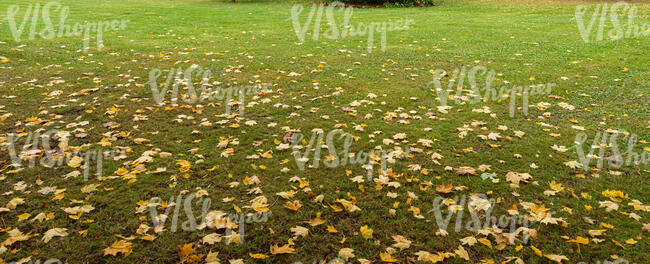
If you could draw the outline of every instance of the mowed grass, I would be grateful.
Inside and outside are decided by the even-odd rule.
[[[380,261],[380,254],[393,244],[392,235],[402,235],[413,242],[409,248],[391,255],[400,263],[414,263],[416,251],[453,252],[465,236],[484,237],[465,229],[440,237],[432,210],[434,197],[481,193],[500,200],[493,213],[502,215],[515,204],[524,215],[520,201],[546,206],[567,224],[531,224],[538,232],[537,238],[498,249],[494,236],[489,236],[492,248],[480,244],[465,247],[473,264],[489,258],[499,263],[511,255],[532,263],[548,263],[529,246],[548,254],[565,255],[570,263],[603,261],[615,255],[636,263],[645,263],[650,244],[643,226],[649,214],[627,204],[633,199],[649,204],[648,163],[586,171],[563,164],[577,158],[574,141],[581,125],[592,141],[597,132],[615,128],[639,135],[636,154],[648,146],[650,126],[648,36],[583,43],[574,16],[576,5],[587,4],[591,10],[602,2],[445,0],[426,8],[354,9],[351,24],[414,19],[408,30],[388,32],[386,51],[382,51],[376,36],[372,52],[367,51],[367,36],[312,40],[312,26],[301,44],[292,26],[291,9],[294,4],[305,4],[301,24],[312,3],[276,2],[226,2],[202,0],[82,0],[61,2],[70,8],[67,23],[121,19],[129,19],[126,29],[103,34],[104,48],[84,53],[80,36],[14,41],[7,18],[0,16],[0,55],[10,60],[0,64],[0,114],[7,114],[0,124],[0,136],[43,129],[65,129],[69,123],[87,121],[85,138],[72,138],[70,145],[92,144],[91,149],[132,148],[125,160],[104,162],[103,176],[111,176],[127,162],[152,149],[172,153],[171,157],[156,157],[133,182],[122,178],[103,180],[62,177],[75,169],[65,166],[50,168],[39,166],[11,174],[9,150],[0,151],[0,208],[16,196],[25,199],[25,204],[0,215],[0,240],[5,242],[13,228],[42,235],[11,245],[0,257],[7,262],[32,256],[32,260],[55,258],[72,263],[179,263],[179,246],[200,241],[215,230],[163,232],[153,242],[141,240],[136,232],[141,224],[153,225],[148,211],[137,215],[138,202],[158,197],[166,201],[185,190],[192,194],[200,186],[212,201],[211,210],[252,212],[250,200],[260,195],[267,196],[271,215],[267,222],[246,224],[244,244],[199,244],[196,254],[218,253],[222,263],[241,258],[246,263],[308,263],[335,258],[341,248],[352,248],[357,258]],[[367,173],[360,165],[299,169],[290,151],[277,151],[275,140],[283,141],[285,127],[302,130],[308,142],[313,128],[331,131],[336,127],[359,137],[350,151],[371,150],[396,134],[405,132],[407,141],[394,140],[403,147],[410,146],[425,150],[389,165],[398,176],[390,179],[400,183],[400,188],[353,182],[349,178]],[[261,103],[247,109],[242,116],[220,126],[224,105],[167,109],[156,106],[148,82],[151,69],[186,68],[194,64],[213,71],[213,79],[224,87],[259,82],[273,84],[272,92],[254,100]],[[508,99],[455,106],[447,114],[439,113],[436,93],[431,90],[432,70],[460,68],[482,66],[501,74],[494,85],[556,83],[550,95],[531,96],[530,103],[548,102],[554,105],[545,111],[531,106],[529,115],[523,115],[520,98],[514,118],[508,115]],[[499,183],[448,171],[445,167],[477,166],[489,164]],[[309,227],[309,235],[294,240],[295,254],[270,255],[269,246],[288,244],[294,226]],[[118,239],[116,235],[135,238],[130,255],[105,256],[103,251]],[[610,200],[601,193],[606,190],[620,190],[628,196],[617,211],[606,212],[598,202]],[[600,242],[577,246],[566,241],[599,229],[607,229]],[[96,208],[79,219],[71,219],[61,208],[76,206],[79,200]],[[533,180],[516,188],[511,187],[504,176],[510,171],[531,173]],[[291,190],[299,191],[291,200],[301,200],[303,207],[296,212],[283,207],[285,199],[274,194]],[[239,139],[232,157],[221,156],[220,137]],[[361,212],[332,211],[337,199],[355,200]],[[69,235],[43,243],[42,234],[53,227],[67,227]],[[48,185],[66,189],[64,199],[55,200],[36,191]],[[13,4],[21,5],[21,17],[28,4],[47,2],[0,0],[2,14]],[[648,23],[648,3],[632,2],[639,9],[636,24]],[[96,145],[109,132],[123,132],[129,135],[115,138],[109,148]],[[468,187],[451,194],[436,193],[435,186],[446,184]],[[477,137],[491,132],[512,137],[489,143]],[[553,196],[543,194],[553,180],[566,189]],[[30,219],[42,212],[55,212],[55,218],[41,223]],[[354,106],[355,116],[345,112],[352,102],[366,99],[376,103]],[[181,172],[175,161],[183,159],[192,162],[191,171]],[[360,228],[366,225],[374,230],[372,241],[361,237]],[[321,212],[326,224],[312,227],[307,222]],[[288,179],[296,176],[309,182],[309,191]],[[467,125],[475,130],[460,139],[457,128]],[[471,111],[487,105],[497,117]],[[53,121],[34,125],[25,120],[33,116]],[[245,186],[244,178],[258,176],[260,185]],[[273,149],[271,159],[246,159]],[[82,193],[81,187],[101,183],[96,192]],[[93,87],[99,90],[71,98],[71,93]],[[430,159],[433,151],[443,155],[439,166]],[[418,207],[425,219],[416,219],[410,207]],[[572,111],[556,106],[560,101],[576,106]],[[434,140],[433,147],[423,147],[417,139]],[[269,258],[257,261],[248,254],[265,253]],[[571,149],[563,153],[551,149],[554,144]],[[399,114],[393,120],[383,120],[388,112]],[[146,121],[133,120],[136,113],[149,117]],[[146,144],[134,144],[134,138],[150,139]],[[19,214],[30,213],[29,220],[18,221]],[[195,119],[176,122],[180,115],[191,116]],[[320,193],[325,196],[323,203],[312,202]],[[513,136],[515,130],[527,133],[522,139]],[[104,126],[107,122],[120,123],[118,129]],[[167,172],[152,174],[158,167],[167,167]],[[429,172],[408,168],[416,163]],[[48,85],[54,79],[66,80],[63,84]],[[325,226],[332,225],[339,231],[331,234]],[[48,96],[54,90],[63,90],[62,95]],[[399,117],[403,112],[422,119]],[[430,180],[434,189],[420,188]],[[178,226],[188,219],[182,211]],[[444,262],[465,263],[459,257]],[[471,126],[474,121],[484,121],[487,125]],[[388,192],[398,193],[397,199],[386,196]],[[637,221],[629,216],[631,212],[642,217]],[[263,194],[248,192],[258,186]],[[429,119],[426,113],[432,113],[441,119]],[[214,125],[199,126],[205,119]],[[118,114],[106,114],[114,106]],[[498,126],[508,126],[508,131],[497,130]],[[364,132],[353,129],[363,124]],[[85,237],[76,233],[87,229]]]

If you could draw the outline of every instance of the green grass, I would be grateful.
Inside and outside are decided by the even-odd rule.
[[[393,244],[392,235],[401,235],[412,241],[411,247],[391,255],[401,263],[414,263],[417,251],[452,252],[466,236],[485,237],[464,229],[444,237],[434,235],[438,228],[431,212],[438,184],[466,185],[467,189],[443,196],[482,194],[501,199],[494,212],[500,215],[515,204],[523,215],[522,201],[543,205],[565,220],[568,225],[532,223],[539,235],[516,250],[521,241],[499,250],[480,244],[465,247],[473,264],[489,258],[499,263],[512,255],[533,264],[550,262],[532,252],[531,245],[548,254],[566,255],[570,263],[603,261],[615,255],[637,263],[646,263],[650,231],[641,230],[650,215],[627,204],[633,199],[649,204],[648,164],[585,171],[566,167],[563,162],[579,159],[574,148],[562,154],[550,148],[555,144],[573,147],[577,131],[572,125],[584,126],[590,145],[597,131],[620,128],[642,137],[634,151],[642,154],[649,141],[650,118],[647,35],[613,41],[582,42],[574,16],[576,5],[589,4],[592,11],[597,1],[499,1],[445,0],[426,8],[354,9],[351,24],[414,19],[408,30],[388,32],[386,50],[382,53],[376,36],[373,52],[367,52],[367,37],[311,40],[311,30],[300,44],[291,22],[292,1],[239,2],[199,0],[92,0],[62,1],[71,9],[66,23],[122,19],[130,19],[126,29],[104,34],[104,49],[84,54],[80,37],[14,41],[4,13],[16,1],[0,0],[0,55],[10,60],[0,64],[0,115],[12,113],[0,122],[0,137],[41,128],[74,131],[65,125],[88,120],[85,138],[71,138],[70,146],[90,145],[89,150],[131,147],[125,160],[104,162],[103,176],[113,176],[118,168],[134,169],[122,163],[137,159],[144,151],[156,149],[173,154],[144,165],[149,172],[165,166],[168,171],[158,174],[143,172],[131,183],[122,178],[103,180],[62,177],[75,169],[70,167],[46,168],[39,166],[12,173],[7,149],[0,151],[0,208],[16,196],[26,200],[14,210],[0,213],[0,241],[6,241],[10,229],[41,234],[26,241],[16,242],[0,258],[7,262],[31,256],[33,260],[55,258],[72,263],[178,263],[179,246],[199,242],[205,235],[223,230],[163,232],[152,242],[139,239],[136,231],[141,224],[153,225],[149,213],[136,214],[137,203],[157,196],[167,200],[185,190],[195,193],[197,186],[208,192],[212,209],[235,214],[234,204],[248,214],[251,199],[264,194],[273,213],[267,222],[246,224],[245,244],[200,244],[196,253],[218,252],[222,264],[241,257],[245,263],[304,263],[337,257],[340,248],[352,248],[356,257],[380,262],[380,254]],[[283,141],[285,126],[303,131],[308,142],[312,129],[333,130],[338,123],[344,131],[360,137],[350,151],[368,151],[398,133],[407,133],[407,142],[395,141],[404,147],[410,145],[425,150],[390,165],[400,177],[391,178],[402,186],[377,188],[366,180],[362,189],[349,178],[366,173],[360,165],[299,170],[289,150],[277,151],[275,140]],[[223,126],[216,123],[226,107],[205,104],[202,112],[180,107],[169,110],[155,105],[148,82],[151,69],[187,68],[193,63],[212,70],[222,87],[258,81],[273,84],[273,92],[262,96],[240,117]],[[518,85],[557,83],[550,94],[567,99],[533,96],[529,103],[550,102],[553,106],[543,111],[532,106],[527,117],[519,109],[514,117],[508,117],[508,100],[457,105],[447,114],[438,113],[436,95],[427,86],[435,69],[451,70],[462,67],[485,66],[501,74],[494,83],[502,87],[504,79]],[[444,167],[477,166],[490,164],[500,183],[485,182],[478,176],[460,176]],[[301,200],[303,207],[295,212],[282,207],[286,201],[275,193],[303,188],[288,180],[296,175],[308,181],[311,192],[299,191],[291,200]],[[269,255],[270,245],[285,245],[296,225],[310,228],[308,236],[293,240],[296,254]],[[135,237],[131,255],[105,256],[103,250],[117,240],[116,235]],[[629,196],[612,213],[598,207],[605,190],[620,190]],[[605,241],[577,247],[563,238],[590,237],[587,230],[602,229],[601,222],[615,226],[599,237]],[[96,207],[78,219],[70,219],[62,208],[75,206],[74,199]],[[513,189],[504,178],[508,171],[531,173],[533,180]],[[220,137],[238,138],[233,156],[223,158],[217,145]],[[355,200],[360,212],[334,212],[328,205],[340,205],[335,199]],[[47,229],[65,227],[70,235],[44,243],[41,239]],[[47,185],[66,189],[63,200],[36,192]],[[503,137],[495,149],[476,136],[499,131]],[[476,127],[464,138],[459,138],[457,128],[484,120],[486,131]],[[637,23],[648,23],[649,4],[635,1],[638,12]],[[362,104],[353,117],[341,108],[364,99],[376,102],[372,105]],[[416,219],[409,210],[407,191],[417,195],[410,205],[420,208],[425,219]],[[566,188],[553,197],[542,194],[553,180]],[[108,132],[129,134],[112,139],[110,148],[96,145]],[[382,119],[387,112],[406,113],[423,119]],[[56,218],[41,223],[30,220],[40,212],[54,212]],[[374,230],[373,240],[362,239],[359,229],[366,224]],[[320,212],[327,224],[311,227],[307,222]],[[180,172],[176,161],[182,159],[192,162],[190,172]],[[250,155],[263,153],[273,149],[272,159],[245,159]],[[240,182],[256,174],[262,183],[248,187]],[[32,126],[25,120],[33,116],[52,121]],[[81,193],[82,186],[101,183],[96,192]],[[497,117],[471,111],[487,105]],[[69,97],[71,93],[90,88],[100,88],[83,96]],[[433,151],[445,156],[437,166],[430,158]],[[410,164],[420,164],[429,174],[407,169]],[[556,106],[563,101],[577,107],[573,112]],[[266,260],[253,260],[248,253],[269,254]],[[423,147],[417,139],[434,140],[433,147]],[[133,121],[136,112],[149,117],[147,121]],[[421,190],[421,182],[432,181],[433,189]],[[106,113],[113,105],[120,110],[114,117]],[[180,115],[193,116],[194,120],[173,121]],[[38,1],[20,1],[21,15],[27,5]],[[134,144],[134,138],[149,138],[149,143]],[[312,200],[320,194],[326,195],[322,205]],[[522,139],[513,136],[515,129],[527,133]],[[111,129],[102,124],[115,121],[121,126]],[[17,221],[22,213],[32,214],[27,221]],[[203,118],[213,123],[211,127],[199,126]],[[64,84],[47,85],[56,78],[65,80]],[[339,233],[327,233],[327,225],[333,225]],[[461,258],[450,258],[448,263],[465,263]],[[366,125],[365,131],[354,131],[354,125]],[[262,194],[248,193],[253,187],[260,187]],[[434,113],[440,120],[427,119],[427,112]],[[63,90],[61,95],[47,97],[54,90]],[[641,216],[639,221],[629,218],[629,212]],[[385,196],[389,192],[399,193],[396,199]],[[241,72],[225,71],[243,65]],[[496,130],[502,124],[508,127],[507,131]],[[367,97],[368,93],[379,95],[375,100]],[[391,216],[394,202],[401,202]],[[633,245],[624,242],[632,238],[638,242]],[[251,120],[258,122],[255,126],[244,125]],[[15,189],[20,181],[28,187]],[[84,238],[76,232],[89,230]],[[493,247],[499,244],[489,235]],[[170,177],[179,177],[173,186]],[[594,219],[590,225],[583,217]],[[234,196],[233,202],[221,201]]]

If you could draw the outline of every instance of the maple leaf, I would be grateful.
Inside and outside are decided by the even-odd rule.
[[[464,167],[455,168],[456,173],[460,175],[477,175],[476,170],[476,169],[466,166],[462,166]]]
[[[236,232],[231,232],[231,234],[230,235],[226,235],[225,238],[228,238],[227,243],[230,244],[232,243],[237,244],[241,243],[242,235]]]
[[[20,215],[18,215],[18,222],[25,221],[23,220],[27,219],[32,215],[28,213],[24,213]]]
[[[269,211],[268,204],[266,203],[266,199],[262,200],[254,200],[251,205],[250,207],[254,210],[259,213],[263,213],[264,212]]]
[[[393,246],[402,250],[410,247],[411,241],[410,241],[404,237],[399,235],[395,235],[393,236],[392,237],[395,242],[396,242]]]
[[[626,244],[630,244],[632,245],[637,243],[639,242],[635,240],[631,238],[625,241]]]
[[[348,261],[348,259],[353,258],[356,256],[353,254],[354,250],[350,248],[342,248],[339,250],[338,257],[346,261]]]
[[[196,250],[194,243],[188,243],[183,246],[178,248],[180,249],[178,254],[180,259],[180,263],[194,263],[200,261],[203,257],[205,255],[201,254],[195,255],[194,253]]]
[[[472,246],[479,241],[474,237],[473,236],[469,236],[461,239],[460,240],[463,245],[467,245]]]
[[[549,259],[557,263],[561,263],[564,260],[569,261],[569,260],[566,256],[550,254],[546,255],[546,253],[544,256]]]
[[[249,256],[254,259],[265,259],[269,257],[265,254],[259,254],[259,253],[257,254],[249,253]]]
[[[453,252],[460,257],[468,261],[470,260],[468,252],[461,246],[463,245],[459,245],[458,249],[457,249]]]
[[[519,185],[520,182],[528,182],[528,180],[532,179],[532,176],[531,175],[527,173],[509,172],[506,175],[506,180],[516,185]]]
[[[583,244],[587,245],[589,242],[589,240],[588,239],[583,237],[577,236],[576,239],[569,240],[566,242],[571,243]]]
[[[373,230],[366,225],[365,225],[360,228],[361,235],[366,239],[371,239],[373,235]]]
[[[157,237],[155,235],[149,234],[147,234],[141,237],[140,238],[140,239],[148,241],[154,241]]]
[[[7,232],[8,235],[9,233],[9,238],[8,238],[0,244],[0,247],[9,246],[16,242],[29,240],[30,238],[39,235],[37,234],[31,234],[31,232],[27,234],[25,234],[16,228]]]
[[[530,247],[534,252],[537,255],[541,257],[543,255],[542,251],[535,247],[531,245]]]
[[[551,189],[557,192],[560,192],[564,190],[564,188],[561,183],[556,183],[554,179],[550,184],[549,183]]]
[[[577,247],[578,245],[577,251],[579,254],[580,250],[580,244],[584,244],[585,245],[589,244],[589,240],[590,239],[579,236],[577,236],[576,239],[568,240],[567,243],[576,243]]]
[[[443,193],[449,193],[453,192],[453,186],[452,184],[444,185],[445,184],[436,186],[436,192]]]
[[[118,253],[122,253],[127,256],[132,252],[132,243],[125,240],[117,240],[109,247],[104,249],[104,255],[111,255],[116,256]]]
[[[284,205],[284,207],[291,210],[296,211],[303,206],[299,200],[294,200],[293,202],[287,201]]]
[[[6,208],[11,209],[15,209],[17,206],[25,203],[23,198],[15,197],[7,203]]]
[[[202,243],[212,245],[216,243],[221,241],[222,239],[221,235],[216,233],[212,233],[207,235],[202,238]]]
[[[425,251],[417,251],[419,252],[415,253],[418,257],[418,259],[416,260],[420,261],[434,263],[438,262],[443,261],[446,255],[436,254],[435,255],[429,252]]]
[[[318,212],[316,217],[315,218],[310,220],[309,223],[312,226],[317,226],[321,224],[325,223],[325,221],[321,219],[321,214],[322,213]]]
[[[396,261],[398,260],[393,257],[387,252],[381,252],[380,255],[381,261],[389,263],[398,262]]]
[[[53,228],[45,232],[42,239],[44,243],[48,243],[54,236],[62,236],[60,237],[66,236],[68,235],[67,230],[67,228]]]
[[[295,249],[291,248],[290,245],[291,244],[286,244],[280,247],[276,244],[270,246],[270,253],[274,255],[283,254],[288,254],[295,253]]]
[[[481,242],[480,243],[485,245],[491,249],[492,249],[492,245],[491,241],[486,238],[481,238],[477,240],[479,241],[477,242]]]
[[[300,236],[304,237],[308,235],[309,231],[310,230],[306,228],[301,226],[297,226],[290,229],[290,231],[294,233],[294,239]]]
[[[619,206],[618,204],[610,201],[600,201],[600,208],[606,207],[606,212],[614,211],[618,210]]]
[[[207,255],[205,260],[206,262],[206,264],[220,264],[220,260],[218,258],[218,252],[214,252],[210,251]]]

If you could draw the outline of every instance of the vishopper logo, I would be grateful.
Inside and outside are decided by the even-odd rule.
[[[452,107],[447,104],[449,99],[454,100],[454,103],[458,105],[467,103],[474,104],[481,102],[494,101],[498,101],[509,98],[509,113],[510,117],[514,117],[517,101],[517,96],[521,97],[522,110],[524,115],[528,115],[529,101],[529,96],[550,94],[552,87],[557,85],[555,83],[537,84],[526,86],[512,85],[512,87],[503,86],[498,89],[491,86],[496,77],[501,75],[483,66],[475,66],[469,69],[464,66],[461,68],[456,68],[450,75],[445,69],[437,69],[433,71],[433,81],[427,84],[429,88],[432,84],[440,103],[439,110],[446,111]],[[443,77],[450,77],[450,79],[443,81]],[[446,89],[442,86],[445,82],[447,85]],[[455,91],[454,95],[449,93]],[[469,89],[464,88],[469,85]],[[467,79],[467,84],[464,79]]]
[[[486,195],[482,194],[470,195],[468,200],[466,195],[456,196],[453,199],[440,196],[436,197],[433,202],[433,208],[428,213],[434,216],[438,228],[437,235],[447,235],[449,232],[450,222],[454,227],[453,231],[457,233],[464,229],[469,231],[476,232],[483,229],[494,228],[498,228],[501,232],[504,230],[509,232],[502,233],[509,243],[513,244],[520,233],[523,233],[523,240],[525,244],[529,238],[529,220],[527,217],[518,215],[499,215],[498,217],[492,213],[495,208],[496,200],[492,198],[488,199]],[[447,206],[447,214],[444,218],[442,212],[442,205]],[[465,220],[464,215],[467,210],[469,214],[469,220]],[[456,213],[455,222],[452,223],[453,218]]]
[[[605,38],[612,40],[618,40],[623,38],[627,38],[643,36],[650,34],[650,24],[645,23],[638,24],[634,21],[637,15],[638,8],[625,2],[617,2],[608,7],[608,3],[597,4],[593,10],[593,14],[586,25],[584,17],[587,12],[589,12],[590,6],[586,5],[580,5],[576,7],[575,16],[579,32],[584,42],[588,43],[592,38],[592,34],[598,21],[598,27],[594,40],[601,41]],[[610,27],[610,23],[613,28],[606,31],[606,25]],[[619,20],[626,17],[627,21]]]
[[[324,259],[318,260],[320,261],[315,260],[310,263],[313,264],[346,264],[347,262],[340,258],[336,258],[328,262],[328,261]],[[296,261],[291,264],[303,264],[303,262],[299,261]],[[309,263],[308,261],[307,263]]]
[[[52,258],[42,261],[40,259],[36,260],[31,260],[31,256],[17,261],[6,262],[8,263],[6,264],[61,264],[65,263],[60,260],[55,258]]]
[[[58,2],[49,2],[41,7],[41,3],[31,4],[27,5],[21,21],[16,21],[22,6],[16,5],[10,5],[7,10],[6,16],[13,38],[19,44],[22,40],[23,35],[28,29],[27,38],[32,41],[38,36],[44,39],[49,39],[67,37],[82,37],[83,45],[83,51],[88,52],[90,48],[90,44],[91,34],[96,33],[97,50],[100,51],[104,47],[103,40],[103,36],[104,32],[111,31],[124,30],[129,19],[91,22],[86,21],[83,23],[65,24],[71,8],[63,6]],[[58,12],[58,26],[54,25],[52,13]],[[45,27],[38,31],[39,19],[41,19]]]
[[[325,12],[329,28],[324,34],[325,38],[332,40],[343,38],[358,36],[367,36],[368,45],[366,51],[372,52],[375,37],[375,33],[380,34],[380,44],[382,52],[386,50],[387,40],[387,32],[391,31],[404,30],[409,29],[409,25],[415,21],[412,19],[399,19],[395,21],[379,22],[372,22],[367,25],[361,21],[355,26],[350,24],[350,20],[353,14],[353,7],[345,7],[344,3],[335,0],[326,7],[322,5],[313,4],[304,24],[300,24],[300,16],[305,9],[303,5],[295,4],[291,10],[291,19],[298,39],[301,43],[305,41],[305,36],[309,28],[313,24],[312,40],[317,41],[320,37],[320,29],[323,18],[323,13]],[[337,24],[335,16],[340,16],[342,12],[342,23]]]
[[[175,106],[178,105],[179,97],[184,102],[188,104],[193,104],[206,102],[223,101],[226,108],[226,115],[230,115],[233,107],[237,106],[240,115],[243,115],[246,107],[245,101],[247,97],[254,97],[263,91],[267,90],[270,85],[257,84],[250,86],[239,86],[213,89],[212,86],[221,84],[218,81],[210,82],[213,72],[198,65],[194,64],[184,70],[182,67],[169,69],[165,81],[161,83],[159,89],[159,78],[164,72],[159,69],[154,69],[149,72],[149,83],[155,102],[159,105],[165,105],[167,93],[171,93],[171,97],[168,102]],[[199,78],[200,82],[194,82],[195,78]],[[194,85],[200,85],[197,90]],[[180,86],[183,91],[178,91]]]
[[[626,131],[608,130],[604,132],[597,132],[591,144],[585,152],[584,143],[588,141],[589,136],[583,132],[577,134],[574,141],[578,158],[579,164],[585,171],[589,170],[592,159],[596,159],[596,168],[603,168],[606,164],[614,168],[619,168],[624,165],[629,166],[633,165],[640,166],[648,165],[650,161],[650,145],[640,150],[636,149],[637,143],[643,143],[648,144],[648,142],[641,140],[637,134],[632,134]],[[618,145],[622,143],[628,146],[622,145],[626,151],[623,153]],[[597,148],[599,153],[596,156],[594,153]],[[611,149],[611,151],[606,150]]]
[[[49,168],[58,167],[65,165],[75,168],[83,169],[83,179],[87,181],[93,161],[96,161],[96,172],[94,175],[99,179],[103,178],[102,172],[104,159],[114,159],[118,156],[114,150],[107,151],[103,150],[83,150],[88,146],[68,146],[70,133],[66,131],[48,130],[41,134],[42,130],[37,130],[34,132],[15,134],[9,134],[8,137],[0,137],[0,141],[9,154],[12,166],[16,168],[13,172],[17,172],[23,169],[23,162],[27,162],[27,168],[33,168],[38,165]],[[18,142],[21,137],[25,137],[23,148],[19,148]],[[67,175],[71,177],[78,177],[81,173],[77,171]]]
[[[360,151],[356,153],[350,152],[350,148],[355,140],[354,136],[339,129],[328,132],[326,138],[323,129],[313,129],[308,145],[302,146],[306,144],[303,134],[296,131],[291,135],[292,153],[300,170],[305,170],[305,165],[309,160],[310,153],[313,151],[313,157],[312,162],[309,168],[319,168],[321,160],[321,149],[326,148],[328,152],[323,163],[328,168],[332,168],[349,164],[361,164],[368,172],[367,177],[371,180],[374,165],[379,165],[382,174],[387,171],[387,163],[394,163],[396,158],[400,158],[407,157],[410,153],[411,148],[407,147],[405,151],[398,147],[392,150],[388,151],[380,149],[376,149],[369,151]],[[343,147],[341,151],[337,153],[336,146],[337,141],[343,143]],[[324,137],[326,145],[322,145]],[[304,147],[305,151],[301,151]]]
[[[192,193],[185,197],[181,194],[175,197],[170,197],[169,201],[165,203],[161,198],[157,197],[152,198],[147,205],[153,224],[155,233],[160,233],[165,232],[165,224],[171,215],[171,225],[169,231],[174,232],[180,229],[187,232],[193,232],[197,230],[202,230],[206,228],[217,229],[225,229],[226,244],[235,243],[244,243],[246,223],[252,223],[267,222],[268,218],[272,213],[271,211],[256,213],[242,214],[244,213],[229,214],[219,211],[210,211],[211,199],[202,197],[196,193]],[[193,204],[199,204],[202,212],[197,218],[193,210]],[[178,227],[179,218],[182,216],[181,209],[187,219]],[[159,214],[158,206],[165,211]],[[236,234],[231,231],[235,229],[239,229]],[[139,213],[146,209],[140,209]]]
[[[630,264],[630,263],[627,259],[623,258],[620,258],[613,261],[605,260],[601,262],[602,261],[598,260],[593,264]],[[587,262],[581,261],[576,264],[588,264],[591,262]],[[635,264],[637,263],[632,263]]]

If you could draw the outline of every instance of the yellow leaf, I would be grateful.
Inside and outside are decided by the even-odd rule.
[[[471,260],[470,259],[468,253],[462,246],[463,245],[460,245],[457,250],[454,251],[455,255],[456,254],[467,261]]]
[[[463,245],[467,245],[472,246],[477,242],[477,240],[476,238],[472,236],[469,236],[459,240],[461,241]]]
[[[338,257],[339,257],[346,261],[350,258],[354,258],[355,256],[353,253],[354,250],[350,248],[343,248],[339,250]]]
[[[635,244],[639,241],[637,241],[631,238],[627,240],[626,239],[625,243],[630,244]]]
[[[206,262],[206,264],[220,264],[220,260],[218,258],[218,252],[214,252],[210,251],[207,256],[205,260]]]
[[[560,192],[564,190],[564,188],[561,183],[557,183],[553,180],[550,184],[551,189],[555,191]]]
[[[276,244],[270,246],[270,253],[274,255],[282,254],[286,254],[295,253],[295,249],[291,248],[289,244],[286,244],[280,247]]]
[[[519,244],[521,245],[519,245],[515,248],[516,252],[519,252],[523,247],[523,245]]]
[[[140,239],[148,241],[154,241],[157,237],[155,235],[149,234],[147,234],[141,237],[140,238]]]
[[[23,220],[27,219],[32,215],[28,213],[24,213],[20,215],[18,215],[18,222],[25,221]]]
[[[238,212],[238,213],[242,213],[242,209],[236,205],[233,204],[233,206],[234,210]]]
[[[451,184],[446,185],[442,184],[444,185],[438,185],[436,188],[436,192],[443,193],[449,193],[453,192],[453,185]]]
[[[259,254],[259,253],[257,254],[249,253],[249,255],[251,258],[258,259],[266,259],[268,256],[264,254]]]
[[[392,262],[397,262],[397,259],[393,258],[390,254],[386,252],[382,252],[381,254],[380,252],[380,257],[383,262],[394,263]]]
[[[294,200],[293,202],[287,201],[284,205],[284,207],[291,210],[296,211],[300,208],[302,207],[302,206],[299,200]]]
[[[372,239],[373,234],[373,230],[366,225],[365,225],[360,228],[360,231],[362,235],[365,239]]]
[[[312,226],[316,226],[325,223],[325,221],[320,218],[322,213],[318,212],[316,217],[315,218],[310,220],[309,223]]]
[[[547,258],[557,263],[561,263],[563,259],[564,260],[569,261],[569,259],[565,256],[559,255],[555,255],[552,254],[548,255],[543,255]]]
[[[216,243],[221,241],[222,239],[221,235],[216,233],[212,233],[207,235],[202,238],[202,242],[203,244],[208,243],[206,244],[212,245]]]
[[[50,229],[44,233],[42,240],[44,243],[48,243],[54,236],[59,236],[61,237],[68,236],[67,229],[65,228],[54,228]]]
[[[199,261],[203,258],[203,254],[201,254],[195,255],[194,253],[196,249],[193,243],[188,243],[183,246],[179,248],[179,252],[178,254],[180,259],[180,263],[194,263]]]
[[[487,246],[491,249],[492,249],[492,245],[490,241],[488,239],[484,238],[480,238],[479,240],[478,238],[478,242]]]
[[[306,228],[301,226],[297,226],[290,229],[290,231],[294,233],[294,238],[296,238],[299,236],[300,236],[304,237],[308,235],[309,231],[310,230]]]
[[[537,255],[541,257],[543,256],[543,255],[542,251],[531,245],[530,247],[534,252]]]
[[[104,249],[104,255],[111,255],[115,256],[119,253],[124,253],[127,257],[132,251],[132,243],[125,240],[117,240],[109,247]]]
[[[579,236],[578,235],[576,239],[567,241],[567,242],[572,243],[583,244],[587,245],[589,242],[590,241],[586,238]]]
[[[403,236],[397,235],[393,235],[395,236],[392,236],[393,239],[396,243],[391,246],[401,249],[399,250],[402,250],[410,247],[411,241],[410,241],[406,238]]]

